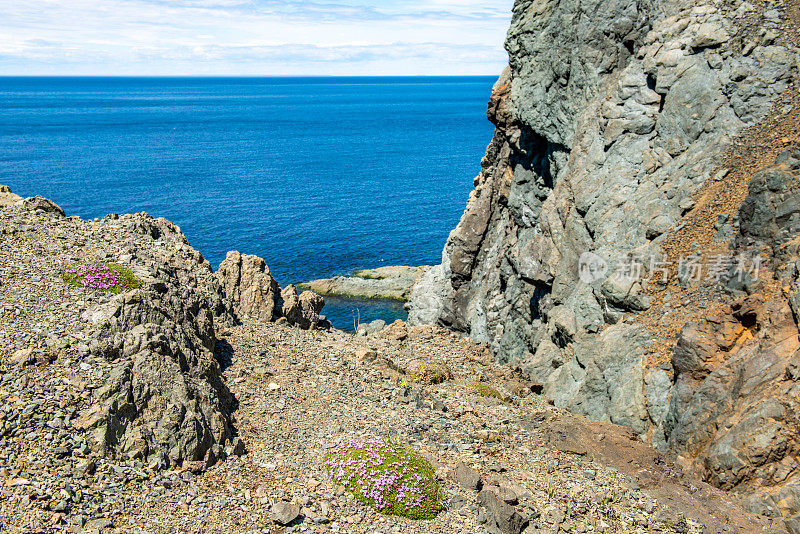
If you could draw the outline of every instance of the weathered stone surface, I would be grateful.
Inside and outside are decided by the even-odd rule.
[[[588,284],[578,278],[578,261],[588,251],[609,261],[634,255],[645,258],[659,253],[657,240],[692,206],[691,194],[710,176],[728,139],[766,114],[772,101],[785,90],[794,70],[789,50],[780,46],[757,47],[746,57],[728,41],[736,27],[731,15],[713,5],[701,8],[685,0],[663,0],[654,4],[623,1],[586,3],[518,0],[506,43],[511,63],[495,85],[487,114],[497,127],[462,219],[445,246],[442,264],[431,269],[416,285],[410,299],[410,324],[439,323],[466,332],[475,339],[488,342],[499,361],[521,360],[537,352],[540,344],[553,338],[553,321],[559,321],[555,331],[560,361],[572,361],[571,332],[560,309],[552,315],[548,308],[568,307],[576,316],[576,336],[598,334],[603,324],[616,324],[624,313],[648,309],[651,303],[638,282],[610,274]],[[561,372],[552,389],[567,390],[598,377],[579,369],[577,373]],[[645,353],[646,338],[636,345],[606,347],[610,354]],[[544,383],[554,369],[532,363],[533,380]],[[593,403],[583,404],[587,415],[594,411]],[[641,365],[641,357],[624,365]]]
[[[346,297],[373,299],[387,299],[404,301],[408,300],[412,287],[431,267],[425,266],[416,267],[400,266],[386,266],[375,269],[370,269],[358,271],[352,276],[342,276],[329,279],[315,280],[301,284],[301,287],[323,295],[338,295]]]
[[[795,154],[782,154],[775,165],[755,175],[750,183],[748,195],[740,210],[740,232],[734,252],[749,256],[765,254],[765,264],[784,287],[783,293],[756,293],[742,298],[702,321],[686,325],[672,356],[676,379],[663,429],[671,452],[678,454],[702,476],[717,486],[747,495],[746,502],[751,511],[768,515],[782,514],[785,518],[794,518],[800,510],[795,475],[799,467],[795,455],[798,450],[796,406],[800,405],[797,364],[800,360],[800,341],[797,312],[791,307],[797,291],[797,206],[794,198],[800,175]],[[786,525],[791,529],[792,519]]]
[[[357,335],[363,336],[367,336],[372,334],[376,334],[386,328],[386,322],[382,320],[375,320],[368,323],[363,323],[358,325],[356,331]]]
[[[92,448],[105,455],[127,458],[138,458],[156,466],[180,465],[185,462],[213,463],[231,436],[230,414],[236,402],[222,381],[219,366],[214,354],[216,339],[214,328],[215,314],[222,323],[233,320],[223,304],[224,299],[207,262],[185,243],[185,238],[175,226],[142,214],[117,218],[114,222],[149,236],[155,235],[169,243],[169,249],[180,253],[183,266],[165,261],[163,257],[140,251],[133,252],[127,260],[144,283],[143,287],[100,301],[83,316],[92,327],[91,356],[113,363],[110,376],[101,388],[92,391],[91,406],[80,415],[76,426],[90,431]]]
[[[26,349],[21,349],[14,352],[11,356],[9,360],[13,365],[23,366],[33,364],[35,361],[35,356],[32,349],[34,348],[30,347]]]
[[[251,317],[266,321],[271,321],[275,318],[280,291],[277,281],[273,278],[264,260],[258,257],[250,255],[243,255],[235,251],[227,253],[226,258],[220,265],[216,275],[225,293],[232,303],[238,315]]]
[[[300,509],[298,505],[292,503],[282,502],[278,502],[271,508],[271,517],[274,522],[280,525],[285,526],[291,523],[300,516]]]
[[[289,285],[281,291],[281,297],[283,301],[281,312],[290,324],[298,326],[304,329],[314,329],[320,326],[327,326],[327,324],[321,322],[320,313],[324,305],[324,298],[316,293],[309,291],[305,291],[298,296],[297,291],[294,285]]]
[[[779,160],[785,160],[781,164],[758,173],[749,184],[749,193],[739,212],[740,228],[743,237],[763,241],[773,246],[782,244],[797,237],[800,232],[800,173],[797,172],[800,167],[800,153],[783,155]]]
[[[99,333],[92,345],[92,353],[109,361],[118,360],[107,383],[93,394],[94,407],[81,418],[85,429],[93,429],[94,446],[104,454],[146,459],[150,456],[168,460],[173,465],[205,459],[214,445],[224,446],[230,435],[228,415],[234,401],[220,377],[220,370],[213,353],[215,341],[212,315],[202,295],[179,292],[165,295],[142,289],[120,295],[94,311],[91,319]]]
[[[39,195],[33,197],[27,198],[19,202],[24,208],[32,210],[40,210],[46,213],[51,213],[63,217],[65,216],[63,209],[54,202]]]
[[[457,483],[465,488],[476,491],[480,489],[481,485],[481,477],[480,473],[463,462],[459,462],[452,473],[452,477]]]
[[[0,207],[12,205],[23,200],[19,195],[14,194],[8,186],[4,185],[0,185]]]
[[[408,331],[405,324],[402,320],[397,320],[383,330],[381,332],[381,336],[391,340],[402,341],[408,338]]]
[[[795,352],[788,340],[797,336],[798,294],[795,238],[800,232],[797,169],[800,157],[783,153],[776,167],[756,176],[740,213],[718,218],[717,243],[739,233],[734,253],[757,250],[757,243],[771,247],[787,295],[786,302],[770,304],[765,332],[754,328],[753,309],[736,317],[733,310],[689,324],[665,369],[654,366],[647,355],[652,339],[636,326],[636,316],[654,305],[638,276],[621,276],[630,260],[660,258],[662,238],[697,204],[693,196],[706,183],[725,179],[729,171],[717,168],[724,150],[738,133],[764,118],[798,72],[793,48],[774,38],[747,45],[738,41],[747,8],[684,0],[586,2],[517,0],[506,43],[510,65],[495,85],[487,113],[496,128],[462,218],[444,247],[442,264],[431,269],[415,286],[410,299],[409,324],[437,323],[487,343],[498,362],[516,362],[560,406],[599,421],[611,421],[632,427],[640,437],[691,460],[704,476],[720,486],[756,491],[756,479],[780,488],[775,473],[795,473],[787,458],[789,428],[796,426],[761,391],[772,391],[784,406],[794,406],[788,382],[755,378],[785,376],[787,359]],[[780,14],[756,19],[765,31],[780,31]],[[755,291],[752,279],[727,288],[738,297]],[[749,377],[751,389],[741,390],[743,377]],[[589,252],[595,263],[581,268]]]
[[[485,489],[480,492],[478,496],[478,503],[486,510],[489,520],[489,524],[497,529],[503,534],[520,534],[530,522],[527,519],[517,512],[515,508],[503,501],[497,493],[491,489]]]

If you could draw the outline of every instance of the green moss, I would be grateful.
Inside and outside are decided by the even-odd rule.
[[[484,397],[497,399],[502,401],[503,397],[498,390],[486,384],[480,383],[474,383],[467,386],[475,392]]]
[[[120,281],[114,286],[107,289],[101,289],[92,287],[88,288],[92,290],[117,294],[127,291],[140,288],[144,283],[137,277],[133,273],[128,267],[117,264],[111,264],[99,262],[87,262],[97,266],[105,266],[119,275]],[[69,272],[84,263],[77,263],[67,267],[61,274],[62,280],[69,284],[82,289],[87,289],[87,288],[75,274]]]
[[[435,473],[429,462],[412,448],[395,440],[358,440],[344,443],[325,456],[325,465],[328,473],[336,483],[345,487],[356,499],[382,513],[418,520],[432,520],[443,508],[445,493],[436,480]]]
[[[361,270],[353,273],[352,277],[368,280],[382,280],[388,278],[383,276],[376,276],[371,274],[366,270]]]

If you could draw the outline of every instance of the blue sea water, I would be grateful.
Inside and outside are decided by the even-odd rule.
[[[173,220],[216,269],[229,249],[264,257],[281,285],[351,273],[357,269],[399,264],[438,264],[445,239],[459,219],[493,129],[484,114],[494,78],[5,78],[0,78],[0,181],[22,196],[43,195],[59,203],[68,214],[90,219],[112,213],[146,212]],[[404,318],[401,305],[333,299],[324,311],[338,328],[352,328],[353,314],[360,310],[361,320]]]

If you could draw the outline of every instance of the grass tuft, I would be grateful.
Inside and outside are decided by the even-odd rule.
[[[468,385],[468,387],[476,392],[483,397],[492,398],[499,400],[504,400],[502,396],[498,390],[486,384],[480,383],[473,383]]]
[[[435,473],[429,462],[412,448],[395,440],[381,440],[357,440],[344,443],[325,456],[325,466],[332,479],[352,493],[356,499],[382,513],[418,520],[433,520],[443,508],[445,493],[436,480]]]

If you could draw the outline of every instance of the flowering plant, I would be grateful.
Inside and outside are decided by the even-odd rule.
[[[433,519],[442,509],[444,493],[436,480],[434,472],[429,462],[413,449],[395,440],[356,440],[343,443],[325,456],[325,465],[332,479],[338,484],[342,485],[360,501],[385,514],[396,515],[412,519]]]
[[[67,268],[62,274],[62,278],[68,283],[77,287],[87,288],[115,293],[120,293],[124,291],[141,287],[142,283],[128,268],[120,265],[99,263],[90,261],[86,261]]]

